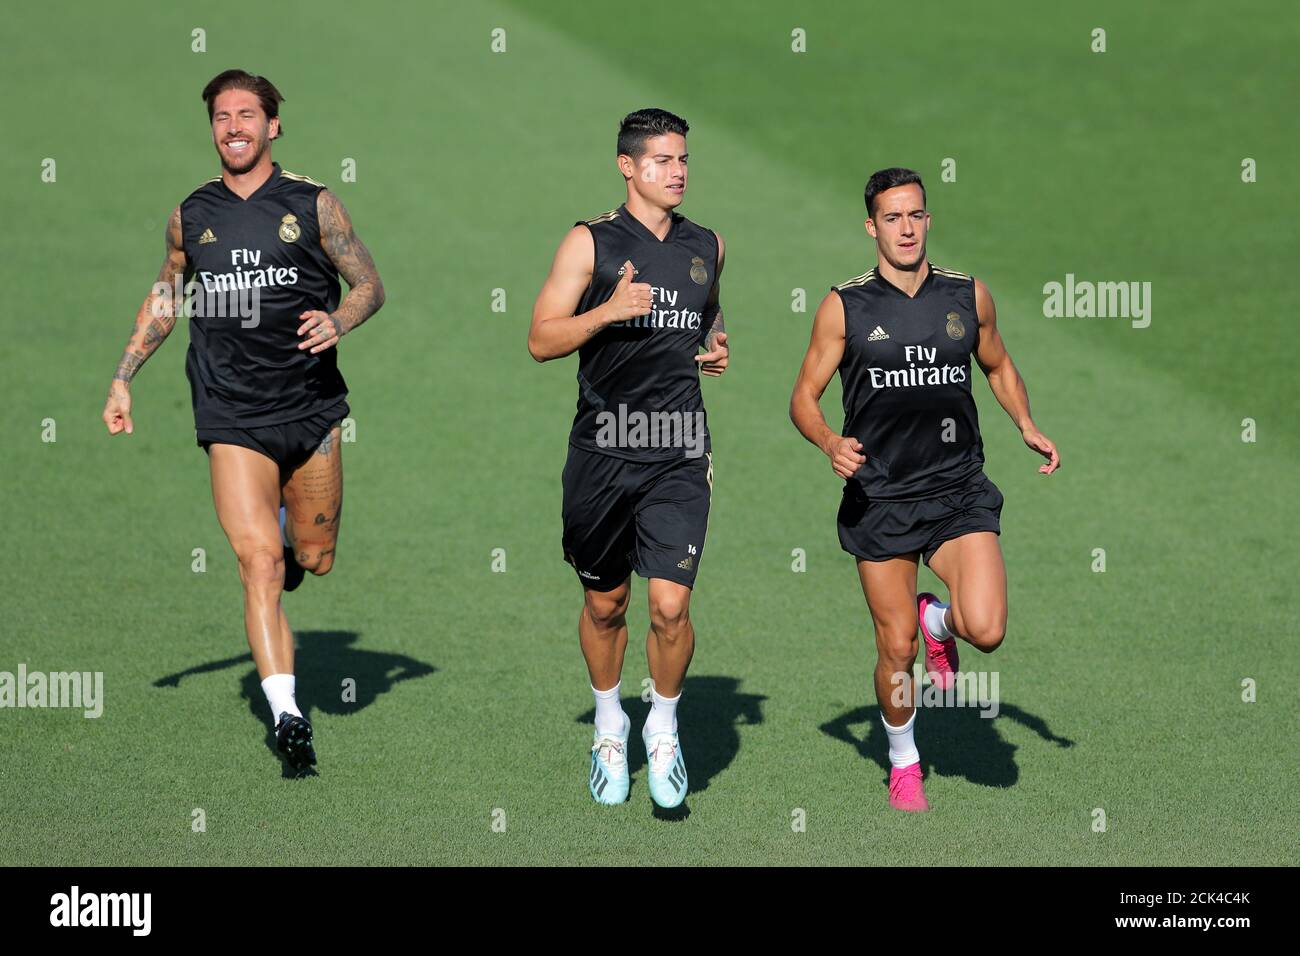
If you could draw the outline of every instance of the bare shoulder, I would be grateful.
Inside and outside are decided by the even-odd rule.
[[[351,222],[345,207],[339,198],[330,189],[326,188],[320,190],[317,195],[317,212],[322,236],[335,231],[351,231]]]
[[[843,302],[838,289],[832,288],[825,296],[819,305],[815,315],[814,323],[818,331],[828,334],[837,334],[843,338],[845,325],[845,314]]]
[[[167,246],[171,249],[179,249],[183,247],[183,236],[181,212],[181,206],[177,205],[170,214],[166,231]]]
[[[993,320],[996,315],[995,305],[988,287],[981,279],[974,278],[976,307],[978,319],[983,324]]]
[[[184,247],[184,239],[182,226],[181,207],[179,204],[171,211],[165,231],[165,257],[157,281],[171,283],[178,274],[182,274],[188,264],[188,257]]]
[[[569,229],[561,243],[561,247],[570,247],[578,249],[594,249],[594,238],[591,230],[585,223],[573,226]]]
[[[582,271],[591,272],[594,267],[595,257],[595,244],[592,232],[586,225],[574,225],[567,231],[558,248],[555,259],[556,266],[564,270]]]

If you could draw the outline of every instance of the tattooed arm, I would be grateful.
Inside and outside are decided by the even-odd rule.
[[[111,435],[133,432],[129,384],[138,370],[174,328],[176,320],[175,295],[187,265],[183,244],[179,206],[172,211],[166,230],[166,256],[156,282],[137,314],[133,330],[113,378],[102,417]]]
[[[330,260],[349,286],[349,291],[332,315],[316,310],[301,313],[298,334],[305,337],[298,345],[299,349],[309,349],[314,354],[336,345],[341,336],[353,330],[380,309],[385,301],[385,292],[374,262],[367,248],[355,234],[349,215],[340,200],[327,188],[318,193],[317,208],[321,245]]]
[[[718,243],[718,258],[717,273],[704,312],[706,319],[712,315],[713,320],[704,342],[704,353],[697,355],[696,359],[703,374],[716,377],[722,375],[728,366],[729,351],[720,301],[720,276],[723,269],[725,253],[725,245],[720,234],[715,233]]]

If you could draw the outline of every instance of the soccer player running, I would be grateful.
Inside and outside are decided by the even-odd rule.
[[[282,134],[279,117],[280,93],[269,80],[235,69],[218,74],[202,91],[222,174],[204,183],[172,211],[166,231],[166,256],[156,284],[143,303],[111,385],[103,416],[110,435],[133,432],[130,382],[186,310],[190,315],[190,344],[187,361],[198,443],[208,454],[216,514],[236,555],[244,593],[246,635],[271,711],[279,751],[293,771],[304,771],[316,762],[311,726],[295,702],[294,640],[281,604],[281,591],[295,589],[307,571],[324,576],[333,565],[342,505],[340,422],[350,413],[345,382],[337,367],[335,345],[382,306],[385,294],[374,263],[338,198],[321,184],[281,169],[272,159],[271,143]],[[340,302],[340,273],[350,288]]]
[[[642,734],[647,753],[649,795],[663,809],[680,806],[689,788],[675,714],[695,641],[688,606],[704,548],[712,485],[712,461],[699,375],[721,376],[729,361],[718,287],[725,249],[720,236],[677,213],[687,187],[686,121],[662,109],[643,109],[625,116],[619,128],[616,164],[626,183],[627,201],[617,209],[576,224],[564,237],[534,308],[528,339],[529,352],[539,363],[578,352],[579,397],[563,477],[563,550],[585,591],[577,630],[595,698],[595,729],[588,780],[591,795],[600,804],[625,802],[630,787],[626,750],[631,724],[620,703],[620,678],[628,638],[626,619],[632,570],[648,580],[650,623],[646,649],[654,696]]]
[[[837,520],[841,546],[854,556],[874,626],[878,655],[873,681],[889,742],[891,807],[909,811],[928,810],[913,730],[915,719],[912,667],[916,656],[918,623],[926,646],[926,672],[944,690],[953,685],[958,664],[957,637],[988,654],[1002,643],[1007,617],[1006,576],[998,541],[1003,495],[983,473],[983,448],[970,381],[970,357],[974,355],[998,400],[1019,429],[1027,446],[1048,460],[1038,471],[1051,475],[1061,464],[1055,445],[1032,422],[1026,388],[998,332],[994,301],[982,281],[929,263],[925,252],[930,221],[922,179],[912,170],[893,168],[873,173],[866,186],[867,232],[876,242],[878,265],[864,274],[834,287],[817,308],[809,347],[792,393],[791,418],[801,433],[827,455],[835,474],[846,481]],[[844,416],[843,435],[829,429],[818,402],[836,370],[841,376]],[[948,587],[949,602],[915,591],[920,557]]]

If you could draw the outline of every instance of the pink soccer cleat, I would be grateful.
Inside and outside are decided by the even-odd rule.
[[[929,805],[924,793],[920,763],[918,762],[903,768],[892,767],[889,788],[889,800],[891,808],[912,812],[923,812],[929,810]]]
[[[939,603],[936,595],[926,592],[917,595],[919,627],[926,646],[926,658],[925,669],[932,683],[945,691],[954,686],[959,660],[955,637],[942,642],[932,637],[925,623],[925,613],[930,604]]]

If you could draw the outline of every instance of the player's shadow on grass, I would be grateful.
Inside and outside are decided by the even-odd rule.
[[[438,668],[405,655],[352,648],[359,635],[352,631],[305,631],[295,634],[296,701],[304,714],[310,721],[313,709],[335,716],[349,715],[362,710],[399,683],[435,673]],[[256,668],[252,666],[241,679],[241,691],[252,715],[265,724],[267,747],[276,754],[274,727]],[[252,663],[251,652],[202,664],[155,680],[154,687],[178,687],[182,679]],[[294,776],[285,766],[284,776]]]
[[[1016,747],[1003,739],[994,726],[997,719],[1008,717],[1035,732],[1045,741],[1064,747],[1074,747],[1074,741],[1054,735],[1042,719],[1013,705],[1001,703],[996,718],[982,717],[977,707],[919,707],[917,713],[917,746],[925,769],[943,776],[960,776],[975,784],[998,787],[1010,787],[1018,781],[1019,771],[1014,756]],[[890,767],[887,738],[878,706],[871,705],[853,709],[821,725],[822,732],[855,747],[861,756],[876,763],[888,774]],[[859,725],[866,725],[865,739],[852,730]]]
[[[714,777],[732,763],[741,748],[737,726],[763,723],[761,703],[767,699],[764,695],[739,693],[740,679],[722,676],[688,676],[684,681],[679,723],[683,755],[687,767],[689,792],[686,801],[680,807],[670,811],[654,807],[654,816],[668,820],[682,820],[689,816],[688,802],[692,795],[707,790]],[[633,777],[632,796],[638,787],[646,785],[644,777],[635,778],[647,763],[641,732],[651,705],[637,696],[622,697],[621,703],[632,724],[627,753],[629,772]],[[576,722],[591,728],[595,714],[593,707],[577,717]]]

